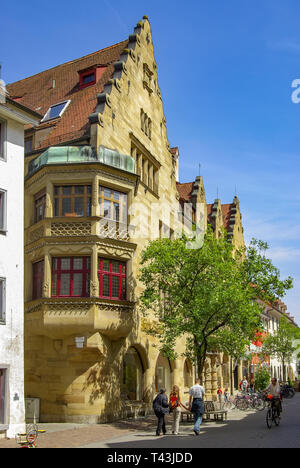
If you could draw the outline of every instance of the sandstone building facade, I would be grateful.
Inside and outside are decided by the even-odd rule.
[[[58,421],[102,422],[131,414],[143,414],[150,408],[154,392],[164,386],[169,391],[174,382],[186,391],[194,380],[194,368],[187,359],[171,362],[161,355],[155,346],[155,340],[147,334],[147,322],[139,315],[138,300],[141,290],[138,278],[140,253],[150,239],[166,236],[171,237],[185,224],[188,231],[195,222],[204,229],[211,222],[217,234],[223,225],[237,242],[244,242],[238,198],[229,205],[222,205],[218,199],[213,205],[207,205],[202,177],[189,184],[180,184],[178,180],[178,148],[170,149],[149,20],[145,16],[125,41],[12,84],[8,88],[11,98],[44,115],[37,128],[27,127],[25,143],[26,153],[25,164],[25,396],[40,398],[40,421]],[[230,385],[231,370],[229,357],[212,355],[208,360],[204,378],[208,396],[216,395],[217,384]],[[178,215],[179,208],[189,202],[189,211]],[[178,344],[179,352],[185,350],[183,341]]]

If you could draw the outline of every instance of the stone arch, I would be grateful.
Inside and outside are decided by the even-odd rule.
[[[158,393],[161,388],[166,388],[168,395],[171,391],[172,383],[172,375],[174,368],[175,364],[173,363],[167,358],[162,355],[162,353],[159,353],[156,361],[155,374],[155,391]]]
[[[124,355],[122,360],[121,375],[121,380],[120,384],[121,388],[121,397],[123,400],[138,401],[142,401],[144,393],[144,376],[147,364],[147,361],[145,361],[145,357],[141,352],[143,347],[136,345],[131,345],[127,350]]]

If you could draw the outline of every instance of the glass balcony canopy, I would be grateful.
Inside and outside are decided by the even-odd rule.
[[[60,146],[58,147],[51,147],[34,159],[29,163],[28,176],[32,175],[42,167],[48,165],[74,164],[87,163],[100,163],[120,169],[128,172],[135,173],[135,161],[131,156],[122,154],[115,150],[110,149],[103,146],[99,147],[98,152],[96,152],[94,148],[90,146]]]

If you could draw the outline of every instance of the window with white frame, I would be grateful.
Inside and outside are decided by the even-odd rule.
[[[0,120],[0,160],[5,161],[6,159],[6,122],[2,120]]]
[[[61,117],[63,113],[64,113],[71,101],[70,100],[66,100],[66,101],[61,102],[51,106],[50,107],[42,120],[42,122],[49,120],[55,119]]]
[[[5,324],[5,296],[6,282],[4,278],[0,278],[0,324]]]
[[[5,232],[6,230],[6,191],[0,189],[0,232]]]

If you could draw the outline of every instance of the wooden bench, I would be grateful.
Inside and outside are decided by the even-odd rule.
[[[210,420],[212,415],[214,416],[214,420],[216,421],[220,420],[222,421],[227,420],[227,410],[222,410],[217,408],[217,403],[213,401],[205,401],[204,403],[204,407],[205,411],[203,416],[205,420]]]

